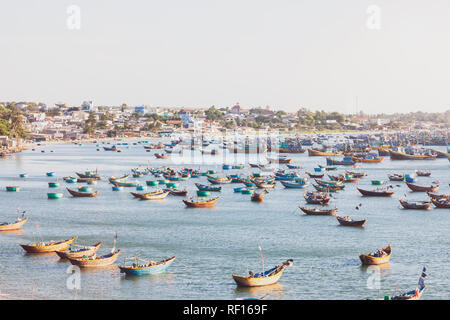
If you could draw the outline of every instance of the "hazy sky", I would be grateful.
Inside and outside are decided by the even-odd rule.
[[[93,100],[95,105],[148,104],[153,106],[216,107],[232,106],[237,100],[245,108],[269,105],[273,108],[294,111],[301,107],[351,113],[358,109],[367,113],[421,111],[444,111],[450,108],[450,0],[373,0],[270,0],[119,0],[70,0],[17,0],[0,2],[0,101],[41,101],[50,104],[61,102],[78,105],[84,100]],[[70,30],[67,25],[69,5],[78,5],[81,11],[80,30]],[[370,4],[380,7],[380,30],[367,28],[368,18],[376,27],[376,14],[366,12]]]

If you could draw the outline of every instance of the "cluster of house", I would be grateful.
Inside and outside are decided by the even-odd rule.
[[[78,140],[88,138],[88,134],[82,131],[89,117],[92,113],[96,120],[104,122],[102,127],[96,129],[90,137],[99,138],[105,137],[114,128],[121,127],[126,129],[121,131],[122,136],[133,136],[152,135],[156,133],[163,135],[169,135],[177,130],[182,130],[198,132],[219,133],[227,130],[223,123],[234,122],[233,130],[243,133],[249,133],[254,129],[237,125],[242,122],[251,123],[261,116],[268,120],[262,129],[270,130],[275,126],[271,119],[277,118],[278,127],[289,130],[294,128],[301,129],[302,127],[299,123],[305,109],[292,113],[272,111],[269,107],[248,109],[242,108],[238,102],[230,108],[221,108],[216,110],[222,113],[221,121],[209,120],[206,114],[207,109],[195,108],[190,109],[182,108],[168,108],[144,106],[129,106],[125,105],[109,107],[105,106],[95,106],[92,101],[84,101],[79,107],[68,107],[64,104],[58,104],[50,107],[41,103],[38,108],[28,109],[25,115],[24,127],[29,133],[29,138],[36,141],[43,140]],[[379,126],[389,127],[390,120],[386,119],[351,116],[346,116],[344,121],[340,121],[339,127],[348,130],[363,130]],[[331,127],[338,122],[334,119],[327,119],[325,124]],[[148,124],[152,121],[159,124],[152,130],[148,130]],[[22,109],[27,107],[28,103],[17,103],[16,106]],[[149,117],[155,114],[159,117]]]

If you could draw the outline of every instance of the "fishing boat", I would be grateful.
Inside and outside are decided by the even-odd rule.
[[[346,226],[359,227],[363,227],[366,222],[366,219],[362,220],[354,220],[348,216],[343,217],[339,216],[336,216],[337,219],[340,225]]]
[[[165,191],[161,191],[146,193],[138,193],[130,192],[134,197],[143,200],[160,200],[165,199],[170,192],[171,191],[167,190]]]
[[[125,187],[135,187],[139,186],[139,182],[138,181],[132,182],[125,182],[113,181],[111,182],[114,186]]]
[[[422,270],[421,275],[419,278],[418,286],[413,290],[404,293],[399,295],[390,296],[386,296],[384,300],[420,300],[426,287],[425,283],[424,282],[424,278],[427,276],[425,272],[426,272],[425,266]]]
[[[169,191],[169,194],[175,196],[186,196],[188,194],[188,190],[187,189],[181,190],[177,190],[173,188],[167,188],[169,189],[164,189],[165,191]]]
[[[55,173],[56,172],[47,172],[46,175],[50,177],[53,177]]]
[[[436,208],[441,208],[450,209],[450,202],[449,198],[436,199],[430,198],[431,202],[433,203]]]
[[[251,201],[256,202],[262,202],[264,197],[262,193],[260,193],[254,192],[251,196]]]
[[[111,147],[103,147],[104,151],[116,151],[118,150],[116,146],[114,145]]]
[[[92,256],[88,257],[74,257],[76,258],[68,257],[71,264],[84,268],[99,267],[109,266],[115,262],[119,255],[121,250],[120,249],[116,250],[116,246],[117,234],[115,234],[114,239],[114,244],[112,249],[110,253],[103,255],[97,256],[95,252]]]
[[[281,184],[286,188],[303,188],[308,185],[307,181],[299,179],[294,182],[284,181],[280,181]]]
[[[261,273],[256,274],[251,271],[249,272],[249,276],[245,276],[233,275],[232,276],[238,286],[251,287],[263,286],[273,284],[279,280],[282,275],[285,268],[293,265],[293,259],[289,259],[272,268]]]
[[[435,153],[437,156],[437,158],[450,158],[450,152],[449,154],[447,150],[447,152],[441,151],[434,149],[429,150],[433,153]]]
[[[345,173],[346,174],[352,176],[356,178],[364,178],[362,177],[367,176],[367,174],[363,172],[358,172],[346,170]]]
[[[371,154],[364,154],[366,155],[358,156],[354,156],[352,157],[353,161],[357,162],[358,163],[380,163],[384,159],[383,157],[379,157],[375,155]]]
[[[195,184],[198,189],[198,190],[202,191],[219,192],[221,191],[222,187],[220,186],[204,185],[199,183],[195,183]]]
[[[108,178],[109,182],[113,183],[114,182],[123,182],[127,181],[128,177],[129,179],[130,174],[127,174],[121,177],[117,177],[111,176],[113,177]]]
[[[431,201],[408,201],[399,199],[400,204],[406,209],[413,209],[424,210],[428,209],[431,205]]]
[[[319,165],[319,168],[324,169],[327,171],[330,171],[337,170],[337,167],[335,166],[327,166]]]
[[[384,184],[384,181],[382,180],[371,180],[371,184],[374,185],[380,185]]]
[[[325,209],[309,208],[301,206],[298,207],[307,215],[322,216],[334,216],[337,211],[338,213],[338,209],[337,208],[329,209]]]
[[[0,232],[3,231],[7,231],[20,230],[25,223],[27,222],[29,217],[24,217],[24,215],[25,211],[22,212],[22,216],[20,218],[20,213],[18,209],[18,216],[16,220],[16,221],[10,223],[6,222],[0,224]]]
[[[69,193],[74,197],[96,197],[98,195],[98,191],[93,192],[77,191],[73,190],[69,188],[66,188]]]
[[[204,200],[195,200],[191,198],[192,199],[186,200],[182,200],[187,207],[202,208],[206,207],[210,207],[214,206],[219,199],[219,197],[214,197],[216,198],[212,198]]]
[[[81,246],[72,244],[67,250],[57,251],[56,252],[57,255],[62,259],[76,258],[89,257],[95,254],[101,245],[102,243],[101,241],[91,246]]]
[[[399,152],[391,150],[389,150],[391,160],[434,160],[437,158],[437,154],[422,155],[414,154],[408,154],[403,152]]]
[[[97,171],[93,172],[90,171],[83,173],[76,172],[76,173],[80,178],[86,179],[97,180],[101,180],[102,178],[102,177],[98,175]]]
[[[356,189],[364,196],[383,197],[388,197],[392,196],[394,192],[392,191],[388,191],[388,189],[387,188],[380,190],[366,190],[358,188]]]
[[[311,148],[309,149],[308,150],[308,155],[311,156],[335,156],[342,155],[342,152],[327,152],[320,150]]]
[[[280,156],[277,158],[267,158],[267,160],[270,164],[271,163],[288,164],[292,162],[292,159],[285,156]]]
[[[124,264],[118,266],[121,272],[130,275],[152,275],[161,273],[166,271],[168,267],[172,264],[176,257],[177,256],[173,256],[173,257],[162,260],[157,262],[150,260],[144,260],[137,257],[124,258]],[[130,265],[126,265],[127,260],[135,262]],[[140,265],[140,261],[145,262]]]
[[[301,166],[299,165],[293,165],[287,164],[285,165],[289,168],[287,169],[301,169]]]
[[[355,161],[351,158],[353,157],[344,157],[343,160],[336,160],[327,157],[326,159],[327,165],[331,166],[336,165],[354,165],[355,163]]]
[[[305,199],[308,204],[321,205],[327,205],[330,200],[331,199],[327,193],[317,192],[309,192],[304,195],[304,197]]]
[[[388,263],[392,252],[391,246],[389,244],[388,246],[382,249],[378,249],[375,253],[363,254],[362,253],[359,257],[363,265],[376,265]]]
[[[446,200],[450,199],[450,195],[446,194],[437,194],[429,192],[427,192],[427,194],[431,200],[432,199],[438,200],[441,199],[448,199]]]
[[[395,174],[388,174],[388,176],[389,180],[394,181],[404,181],[405,179],[405,175],[403,174],[397,174],[393,173]]]
[[[311,178],[323,178],[324,174],[325,173],[319,174],[314,174],[307,172],[305,173]]]
[[[20,245],[26,252],[31,253],[46,253],[58,251],[62,251],[66,249],[75,241],[76,237],[72,237],[71,239],[58,241],[53,241],[53,240],[46,242],[39,242],[25,245],[24,243]]]
[[[253,180],[253,181],[257,188],[262,189],[274,189],[276,185],[276,183],[274,182],[269,182],[259,181]]]
[[[340,181],[326,181],[318,179],[314,179],[317,184],[323,187],[328,187],[337,189],[341,189],[340,190],[345,188],[345,185]]]
[[[431,172],[427,171],[423,171],[417,170],[415,171],[417,175],[418,176],[427,177],[431,176]]]
[[[155,157],[158,159],[166,159],[170,156],[163,154],[159,153],[155,153]]]
[[[410,189],[415,192],[435,192],[438,190],[440,186],[432,184],[431,186],[421,186],[406,182],[406,184],[409,188]]]
[[[231,180],[227,177],[213,177],[209,175],[205,177],[207,178],[207,180],[213,184],[227,184],[231,183]]]

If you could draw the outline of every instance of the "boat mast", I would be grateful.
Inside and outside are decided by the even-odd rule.
[[[111,254],[114,254],[116,246],[117,236],[117,231],[114,236],[114,242],[113,247],[111,251]]]

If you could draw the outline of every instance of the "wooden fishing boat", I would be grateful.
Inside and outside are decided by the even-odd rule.
[[[160,191],[147,193],[138,193],[130,192],[134,197],[143,200],[161,200],[167,197],[167,195],[171,192],[168,190],[164,191]]]
[[[325,173],[319,174],[312,174],[308,172],[305,173],[311,178],[323,178],[324,174]]]
[[[172,263],[175,260],[176,256],[171,257],[157,262],[150,260],[144,260],[137,257],[128,258],[124,260],[124,265],[119,265],[120,272],[131,275],[139,275],[158,274],[166,271],[167,269]],[[127,259],[135,262],[130,266],[125,265]],[[139,264],[139,260],[145,262],[144,264]]]
[[[289,259],[275,267],[265,271],[262,273],[254,274],[253,272],[249,272],[250,274],[249,276],[245,276],[233,275],[232,276],[238,286],[251,287],[263,286],[273,284],[277,282],[280,278],[285,268],[292,265],[294,260]]]
[[[254,180],[254,184],[255,184],[257,188],[262,189],[274,189],[276,185],[276,183],[274,182],[258,182]]]
[[[286,164],[287,168],[290,169],[301,169],[301,166],[299,165],[294,165]]]
[[[425,186],[420,186],[407,182],[406,183],[406,184],[409,188],[410,189],[415,192],[436,192],[439,188],[441,186],[437,185],[432,185],[427,187]]]
[[[345,188],[345,186],[342,181],[326,181],[318,179],[314,179],[316,183],[320,186],[324,187],[328,187],[341,190]]]
[[[436,208],[443,208],[450,209],[450,200],[447,198],[446,200],[445,198],[441,199],[435,199],[431,198],[431,202],[433,203]]]
[[[304,195],[304,197],[306,201],[308,204],[319,205],[324,205],[328,204],[328,203],[331,199],[331,198],[327,196],[328,197],[316,197],[312,196]]]
[[[293,182],[285,181],[280,181],[281,184],[286,188],[303,188],[309,184],[305,181],[300,180],[298,181]]]
[[[389,295],[388,298],[385,300],[420,300],[424,291],[426,287],[424,285],[424,287],[409,291],[400,295],[390,297]]]
[[[437,158],[437,154],[425,155],[415,155],[407,154],[402,152],[398,152],[391,150],[389,150],[391,160],[434,160]]]
[[[336,216],[337,219],[340,225],[346,226],[359,227],[363,227],[366,222],[366,219],[362,220],[354,220],[347,216],[345,217]]]
[[[166,159],[170,156],[163,154],[159,153],[155,153],[155,157],[158,159]]]
[[[262,202],[264,197],[262,193],[258,193],[254,192],[251,196],[251,201],[256,202]]]
[[[308,150],[308,155],[311,156],[335,156],[342,155],[342,152],[326,152],[319,150],[311,148],[309,149]]]
[[[446,200],[450,199],[450,195],[446,194],[436,194],[429,192],[427,192],[427,194],[431,200],[432,199],[438,200],[441,199],[448,199]]]
[[[364,196],[384,197],[388,197],[392,196],[394,192],[392,191],[387,191],[387,189],[383,190],[366,190],[358,188],[356,189]]]
[[[399,199],[400,204],[406,209],[411,209],[424,210],[428,209],[431,205],[431,201],[408,201]]]
[[[319,168],[324,169],[327,171],[330,171],[337,170],[337,167],[335,166],[327,166],[319,165],[318,164]]]
[[[72,264],[83,268],[100,267],[108,266],[114,263],[118,257],[120,253],[120,249],[116,250],[117,232],[114,237],[114,244],[112,249],[110,253],[103,255],[97,257],[96,252],[90,257],[67,257]]]
[[[0,225],[0,232],[3,231],[7,231],[20,230],[25,223],[27,222],[29,217],[27,216],[28,217],[19,218],[15,221],[11,223],[6,223],[8,222],[2,223]]]
[[[277,158],[267,158],[267,161],[270,163],[287,164],[291,163],[292,161],[292,159],[284,156],[280,156]]]
[[[204,185],[199,183],[195,183],[195,184],[198,189],[198,190],[202,191],[219,192],[221,191],[222,187],[220,186]]]
[[[98,195],[98,191],[92,192],[81,192],[70,189],[71,188],[66,188],[69,193],[74,197],[96,197]]]
[[[99,180],[103,179],[97,173],[87,172],[85,174],[77,172],[76,173],[79,177],[83,179]]]
[[[437,158],[450,158],[450,153],[441,151],[435,149],[431,149],[431,152],[436,154],[437,156]]]
[[[58,251],[62,251],[66,249],[74,242],[77,237],[72,237],[71,239],[58,241],[40,242],[29,244],[28,245],[22,244],[20,245],[26,252],[31,253],[46,253]]]
[[[187,207],[202,208],[206,207],[210,207],[214,206],[219,199],[219,197],[217,197],[213,198],[204,200],[196,200],[192,199],[188,200],[182,200],[185,204]]]
[[[334,216],[337,211],[338,213],[338,209],[337,208],[329,209],[325,209],[309,208],[301,206],[298,207],[307,215],[324,216]]]
[[[367,176],[367,174],[363,172],[356,172],[347,170],[346,169],[345,174],[352,176],[356,178],[363,178],[361,177]]]
[[[186,189],[182,190],[178,190],[171,188],[167,188],[169,189],[164,189],[165,191],[169,191],[169,194],[175,196],[186,196],[188,194],[188,190]]]
[[[91,246],[75,246],[72,244],[67,250],[61,251],[56,251],[56,253],[61,259],[78,258],[89,257],[95,254],[101,245],[102,243],[101,241]]]
[[[344,157],[343,160],[336,160],[326,157],[327,165],[354,165],[355,163],[355,161],[350,157]]]
[[[376,265],[388,263],[392,252],[391,246],[389,244],[388,246],[374,253],[365,254],[361,254],[359,257],[363,265]]]
[[[373,157],[371,158],[357,157],[353,156],[355,157],[352,157],[353,161],[357,162],[358,163],[380,163],[384,159],[383,157],[377,158]]]
[[[138,181],[132,182],[125,182],[113,181],[111,182],[114,186],[125,187],[135,187],[139,186],[139,182]]]
[[[129,178],[130,174],[127,174],[121,177],[115,177],[113,176],[108,179],[110,183],[117,182],[124,182]]]
[[[231,183],[231,180],[226,177],[219,178],[210,176],[209,175],[206,177],[209,182],[213,184],[227,184]]]
[[[428,172],[418,170],[414,171],[416,172],[417,176],[427,177],[431,176],[431,172],[428,171]]]
[[[394,181],[404,181],[405,179],[405,175],[403,174],[388,174],[388,176],[389,180]]]
[[[390,154],[388,149],[383,148],[379,148],[378,151],[378,155],[381,157],[389,156]]]

